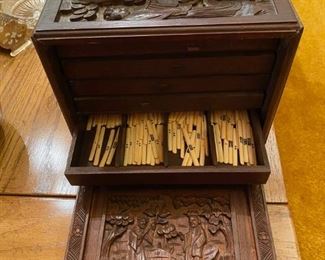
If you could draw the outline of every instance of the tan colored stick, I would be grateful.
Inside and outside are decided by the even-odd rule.
[[[188,129],[187,129],[189,133],[192,133],[194,120],[194,112],[189,112],[188,114],[189,120]]]
[[[209,156],[208,142],[207,131],[207,122],[205,114],[203,117],[202,124],[202,129],[204,141],[205,153],[206,156]]]
[[[98,166],[100,158],[101,151],[104,137],[105,133],[105,131],[106,127],[104,126],[102,127],[101,128],[101,129],[97,144],[96,149],[96,150],[93,163],[94,166]]]
[[[196,156],[194,145],[191,141],[189,137],[189,135],[187,131],[188,130],[183,127],[182,130],[185,140],[186,143],[189,150],[189,152],[193,161],[194,165],[194,166],[198,166],[200,165],[198,160]]]
[[[214,125],[215,134],[216,138],[217,152],[218,150],[217,155],[217,161],[221,163],[223,163],[224,162],[223,153],[222,143],[221,138],[219,126],[217,123],[216,125]]]
[[[137,161],[137,165],[141,165],[142,161],[142,141],[139,139],[138,138],[137,145],[137,158],[138,156]]]
[[[143,129],[143,142],[144,144],[148,144],[148,131],[146,123],[145,122]]]
[[[159,153],[161,157],[158,159],[160,159],[160,163],[163,163],[164,160],[163,155],[164,155],[163,148],[163,134],[164,126],[162,124],[158,124],[157,127],[158,136],[159,140],[160,147],[160,151]]]
[[[116,133],[112,147],[109,153],[108,159],[107,159],[106,163],[107,165],[111,165],[113,157],[115,153],[116,149],[118,145],[118,141],[120,128],[118,128]]]
[[[152,159],[150,159],[154,156],[152,154],[151,141],[152,140],[148,139],[147,150],[146,158],[146,162],[149,166],[151,163]],[[149,139],[149,136],[148,137]]]
[[[227,131],[228,147],[228,163],[231,164],[233,163],[233,127],[231,123],[229,122],[227,122]],[[227,114],[230,116],[230,113]]]
[[[135,132],[135,138],[134,155],[134,164],[137,165],[139,164],[137,163],[141,163],[140,154],[140,152],[138,152],[142,150],[139,150],[139,140],[138,138],[139,134],[139,126],[137,123],[135,127],[134,126]]]
[[[89,131],[92,129],[93,119],[94,118],[90,115],[88,118],[86,130]]]
[[[155,140],[154,144],[155,144],[158,156],[158,158],[155,158],[155,163],[158,164],[162,161],[162,157],[163,157],[161,149],[161,143],[160,145],[161,142],[159,138],[157,127],[156,125],[152,125],[152,128]],[[158,121],[158,116],[157,118],[157,123]]]
[[[256,153],[255,144],[254,137],[251,125],[250,127],[251,139],[252,152],[253,158],[253,165],[256,165],[257,163]]]
[[[233,128],[233,166],[238,166],[238,145],[237,140],[238,138],[237,137],[236,130],[237,129]]]
[[[134,165],[135,161],[135,157],[136,141],[136,134],[135,130],[136,131],[135,127],[131,127],[131,144],[130,149],[131,147],[130,154],[131,152],[130,156],[131,162],[130,164]]]
[[[98,116],[93,116],[92,125],[92,127],[95,127],[97,124],[98,120]]]
[[[225,112],[224,110],[222,114],[221,129],[221,138],[222,140],[226,139],[227,133],[227,125]]]
[[[241,165],[243,165],[245,164],[244,157],[244,153],[243,142],[244,144],[243,136],[242,123],[240,119],[237,122],[236,120],[237,131],[238,129],[237,133],[239,148],[239,160]]]
[[[185,144],[184,137],[181,131],[181,143],[180,156],[183,160],[185,156]]]
[[[216,130],[216,126],[217,127],[219,126],[215,124],[212,124],[213,130],[214,146],[215,146],[216,156],[217,162],[219,162],[220,158],[219,152],[218,149],[218,144],[217,144],[218,142]]]
[[[188,149],[185,154],[184,158],[182,162],[182,166],[187,166],[189,161],[191,158],[189,151]]]
[[[200,154],[199,158],[200,156],[200,160],[199,163],[200,161],[200,166],[204,166],[205,164],[205,144],[204,140],[201,139],[200,146],[201,144],[200,150]]]
[[[180,124],[177,124],[176,137],[176,147],[178,150],[181,149],[181,133]]]
[[[223,149],[224,159],[224,163],[228,164],[229,162],[228,158],[229,152],[229,144],[227,139],[224,139],[223,142]]]
[[[251,129],[249,128],[251,128],[249,123],[245,123],[245,126],[246,130],[245,130],[247,134],[247,141],[248,153],[248,157],[249,165],[254,165],[253,153],[252,144]]]
[[[247,140],[248,139],[246,125],[247,125],[244,120],[242,120],[242,124],[243,136],[243,151],[244,161],[245,163],[249,163],[248,153],[248,149]]]
[[[101,127],[98,123],[96,127],[96,132],[93,142],[91,150],[89,157],[89,161],[93,161],[95,154],[97,146],[97,143],[99,138]]]
[[[201,150],[202,134],[202,127],[201,118],[199,113],[196,113],[195,121],[196,123],[196,133],[195,146],[196,154],[197,158],[199,158],[201,153],[200,150]]]
[[[195,143],[196,137],[196,130],[194,130],[191,135],[190,137],[191,143]],[[193,161],[191,155],[189,159],[188,159],[186,167],[187,166],[191,166],[193,165]]]
[[[125,146],[124,161],[123,165],[126,166],[128,165],[129,160],[129,156],[130,152],[129,151],[130,135],[130,128],[128,127],[126,131],[126,141]]]
[[[168,151],[171,152],[172,150],[172,122],[169,121],[168,124]]]
[[[156,158],[155,160],[154,155],[155,154],[151,153],[150,164],[152,166],[154,166],[156,162]],[[150,143],[151,149],[152,152],[154,149],[153,147],[156,147],[154,143],[152,142]]]
[[[172,151],[175,155],[177,152],[177,124],[174,120],[172,123]]]
[[[109,154],[113,144],[115,133],[115,129],[111,129],[108,140],[106,145],[104,154],[102,158],[99,166],[102,167],[104,167],[108,158]]]
[[[153,126],[150,121],[147,121],[147,126],[149,133],[150,138],[149,136],[150,140],[151,138],[151,144],[153,155],[155,160],[158,160],[159,159],[156,143],[153,127]]]

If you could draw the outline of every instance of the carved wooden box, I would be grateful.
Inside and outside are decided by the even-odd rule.
[[[66,175],[71,184],[77,185],[166,184],[233,184],[266,183],[270,171],[264,143],[273,120],[291,65],[302,31],[302,26],[288,0],[266,0],[262,1],[232,0],[116,0],[112,1],[86,0],[53,0],[47,1],[33,38],[36,47],[68,125],[74,136],[67,168]],[[252,126],[256,149],[257,165],[236,167],[220,165],[211,159],[204,167],[181,167],[171,159],[160,166],[122,166],[122,151],[118,148],[113,165],[105,168],[93,167],[88,161],[85,152],[91,145],[92,133],[84,132],[87,116],[101,113],[162,112],[201,110],[208,113],[217,109],[241,109],[250,110]],[[125,144],[125,131],[122,126],[121,145]],[[208,134],[209,141],[213,143],[212,135]]]
[[[215,187],[211,186],[204,189],[200,188],[184,189],[141,189],[117,190],[105,188],[81,188],[77,202],[71,229],[66,255],[66,259],[124,259],[128,260],[163,259],[175,260],[196,259],[246,259],[252,260],[256,259],[267,260],[276,259],[263,194],[260,186]]]

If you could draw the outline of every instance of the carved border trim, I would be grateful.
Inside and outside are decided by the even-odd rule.
[[[92,188],[80,187],[73,215],[72,223],[69,235],[68,245],[67,246],[65,258],[67,260],[79,260],[83,258],[84,241],[86,237],[87,230],[90,210],[91,206],[92,194]]]
[[[269,220],[267,212],[266,204],[265,203],[264,192],[261,185],[255,185],[250,187],[251,207],[251,213],[253,220],[253,226],[255,234],[255,240],[258,259],[263,260],[276,260],[276,256],[273,243],[272,234],[270,228]]]

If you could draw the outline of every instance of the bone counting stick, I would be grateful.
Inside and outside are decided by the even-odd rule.
[[[186,128],[184,126],[182,129],[183,135],[185,139],[186,144],[187,144],[189,151],[190,154],[194,164],[194,166],[200,166],[199,162],[196,156],[195,150],[193,146],[193,144],[192,144],[190,139]]]

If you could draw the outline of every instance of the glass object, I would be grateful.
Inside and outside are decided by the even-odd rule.
[[[45,0],[0,0],[0,47],[11,50],[11,56],[15,56],[28,47],[31,43],[31,36],[45,2]]]

